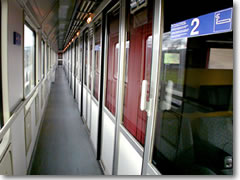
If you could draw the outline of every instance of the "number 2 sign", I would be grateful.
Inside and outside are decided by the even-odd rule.
[[[232,13],[233,9],[231,8],[227,8],[229,9],[226,9],[214,12],[194,18],[193,18],[177,23],[171,25],[171,39],[177,39],[187,37],[192,37],[205,35],[214,34],[232,31]]]

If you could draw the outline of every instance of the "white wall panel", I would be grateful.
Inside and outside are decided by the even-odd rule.
[[[121,132],[120,131],[119,142],[119,151],[118,170],[118,175],[141,175],[142,163],[142,158],[139,154],[129,142]]]
[[[16,1],[12,0],[8,2],[8,33],[8,81],[9,103],[10,111],[14,111],[13,110],[23,98],[23,36],[23,12]],[[13,33],[16,32],[20,34],[21,36],[21,45],[14,45],[13,42]]]
[[[90,95],[88,91],[87,93],[87,100],[88,98],[87,107],[88,105],[87,110],[87,124],[89,131],[91,127],[91,100],[92,102],[91,97],[91,93]]]
[[[74,88],[75,84],[74,83],[75,79],[73,75],[72,76],[71,82],[72,86],[72,94],[74,94]]]
[[[103,122],[102,129],[102,150],[101,159],[103,163],[105,168],[106,168],[105,171],[106,174],[112,174],[113,159],[114,145],[115,127],[115,125],[105,112],[103,112],[103,119],[102,124]]]
[[[95,153],[97,150],[97,146],[98,130],[98,109],[99,109],[98,105],[94,102],[92,100],[91,116],[91,125],[90,136],[92,143],[94,147]]]
[[[87,114],[87,89],[86,91],[85,87],[83,87],[83,114],[84,120],[86,120]]]
[[[78,101],[79,99],[79,88],[78,79],[76,79],[76,98],[77,104],[80,102]]]
[[[11,130],[11,135],[12,151],[13,169],[14,176],[15,175],[22,175],[26,174],[26,167],[27,167],[26,163],[25,148],[24,121],[24,110],[22,110],[13,124],[12,123]]]
[[[31,157],[33,150],[36,138],[36,134],[37,130],[35,125],[36,119],[35,121],[36,116],[34,115],[36,115],[35,108],[35,99],[32,103],[30,109],[31,107],[31,132],[32,130],[31,135],[32,137],[30,138],[32,139],[31,142],[27,155],[27,166],[28,168],[31,158]]]
[[[80,112],[81,106],[81,84],[79,82],[79,96],[78,103],[79,101],[78,106]]]

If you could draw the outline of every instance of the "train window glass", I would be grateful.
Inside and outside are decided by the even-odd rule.
[[[233,32],[228,32],[188,38],[172,39],[170,31],[171,24],[227,8],[232,7],[232,1],[216,1],[212,4],[204,0],[199,4],[197,8],[190,8],[188,2],[166,0],[164,8],[164,30],[162,46],[162,58],[161,63],[160,84],[155,132],[155,137],[153,149],[152,162],[162,174],[204,174],[208,175],[213,174],[233,174],[233,69]],[[177,12],[172,13],[171,8],[174,3],[178,8]],[[188,7],[189,11],[184,8]]]
[[[79,40],[77,39],[76,38],[75,45],[75,50],[74,48],[75,53],[76,63],[76,67],[75,74],[76,78],[78,78],[79,70],[79,56],[78,58],[79,54],[78,49],[79,44]]]
[[[89,71],[88,75],[89,79],[89,85],[88,86],[90,91],[91,91],[91,87],[92,77],[92,54],[93,50],[92,52],[93,48],[93,35],[91,35],[90,40],[89,44],[90,42],[90,49],[89,64]]]
[[[49,47],[49,71],[51,69],[51,65],[52,57],[51,47]]]
[[[116,97],[117,77],[117,72],[116,72],[118,68],[118,50],[117,46],[119,39],[119,8],[117,8],[110,12],[107,16],[107,21],[108,41],[108,48],[107,67],[106,90],[105,103],[105,105],[112,114],[115,115],[116,107]]]
[[[130,4],[129,2],[127,21],[127,26],[126,59],[126,66],[125,73],[126,71],[125,87],[123,125],[143,146],[145,139],[146,124],[147,118],[147,113],[140,110],[141,84],[144,79],[150,82],[151,67],[152,55],[152,18],[153,6],[152,1],[148,1],[148,6],[132,13],[130,10]],[[150,86],[148,86],[148,97],[149,95],[149,90]]]
[[[80,40],[80,81],[82,81],[82,70],[83,56],[83,37],[81,37]]]
[[[49,70],[49,47],[48,45],[46,51],[47,49],[47,74]]]
[[[75,52],[74,49],[76,40],[75,42],[74,40],[74,44],[73,42],[71,50],[72,54],[72,76],[75,77],[75,66],[76,68],[75,63]]]
[[[35,65],[36,61],[35,56],[35,43],[36,37],[35,33],[29,26],[25,24],[24,27],[24,76],[25,82],[24,87],[25,95],[27,96],[35,86]]]
[[[101,45],[100,41],[101,37],[100,38],[101,34],[101,24],[99,24],[95,26],[95,30],[94,37],[95,35],[95,40],[94,44],[95,42],[94,52],[95,56],[94,57],[94,75],[93,79],[94,77],[93,84],[93,93],[94,97],[98,100],[99,88],[100,69],[100,53]]]
[[[41,41],[41,47],[42,53],[41,51],[42,55],[42,57],[41,60],[42,58],[41,64],[42,74],[42,78],[44,78],[45,72],[45,42],[43,41]]]
[[[84,52],[85,50],[84,55],[84,83],[87,87],[87,74],[88,60],[88,32],[85,33],[84,42],[85,40],[84,49],[85,49]]]

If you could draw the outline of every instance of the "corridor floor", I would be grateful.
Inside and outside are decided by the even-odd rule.
[[[58,67],[56,71],[56,79],[52,86],[47,107],[46,108],[45,116],[43,122],[35,155],[34,157],[30,174],[35,175],[101,175],[103,174],[94,154],[91,144],[86,125],[84,125],[80,117],[76,102],[73,97],[67,81],[66,77],[62,68]]]

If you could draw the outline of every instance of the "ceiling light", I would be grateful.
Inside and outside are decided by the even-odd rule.
[[[87,20],[88,25],[92,20],[92,17],[90,16]]]

